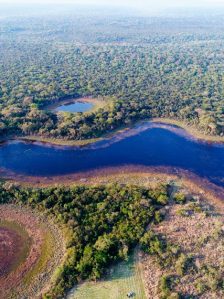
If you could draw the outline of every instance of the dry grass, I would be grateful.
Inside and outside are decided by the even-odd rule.
[[[58,265],[62,263],[65,251],[65,245],[61,233],[48,218],[41,216],[35,212],[27,208],[9,204],[4,205],[0,205],[0,217],[3,223],[10,223],[12,229],[28,235],[30,246],[28,252],[24,252],[23,250],[17,261],[9,275],[1,277],[0,282],[1,287],[0,292],[0,296],[2,299],[9,298],[39,298],[44,289],[46,291],[51,284],[52,277]]]
[[[138,261],[137,251],[135,255],[131,255],[131,256],[127,262],[122,262],[109,268],[108,272],[104,279],[100,281],[96,282],[86,282],[80,285],[69,293],[68,299],[85,299],[89,298],[94,299],[117,299],[126,298],[128,293],[132,290],[135,294],[135,298],[142,299],[146,299],[144,286],[143,284],[141,266]]]
[[[195,195],[195,202],[189,202],[184,205],[173,204],[166,211],[166,215],[165,220],[159,225],[154,227],[153,231],[157,234],[165,236],[168,242],[179,246],[182,253],[186,256],[192,256],[194,265],[193,270],[183,275],[177,272],[177,265],[172,265],[168,268],[163,269],[159,267],[154,257],[145,256],[145,281],[147,289],[148,298],[161,298],[159,290],[159,281],[163,275],[169,275],[178,277],[178,281],[173,289],[174,292],[179,293],[185,296],[192,296],[197,298],[210,299],[219,299],[224,297],[224,291],[216,285],[220,278],[224,276],[223,265],[224,267],[224,232],[223,228],[224,220],[224,209],[208,202],[206,199],[199,195]]]

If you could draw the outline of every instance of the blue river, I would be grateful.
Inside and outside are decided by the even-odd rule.
[[[181,135],[168,127],[162,127],[158,126],[145,129],[118,139],[100,142],[92,146],[82,148],[74,147],[52,147],[41,144],[33,143],[27,143],[20,141],[10,141],[5,143],[0,146],[0,168],[17,174],[21,174],[29,176],[57,176],[69,174],[73,174],[85,171],[89,171],[109,167],[127,166],[128,165],[161,167],[174,167],[183,169],[191,172],[214,183],[219,186],[224,187],[224,144],[217,144],[198,141],[188,136],[180,129]]]

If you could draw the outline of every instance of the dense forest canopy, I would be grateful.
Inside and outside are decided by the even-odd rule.
[[[1,134],[32,135],[70,139],[80,139],[97,137],[105,132],[140,119],[155,117],[167,117],[183,120],[195,124],[207,134],[220,135],[224,134],[224,92],[223,88],[224,72],[224,30],[224,16],[204,17],[137,17],[117,15],[100,16],[95,13],[88,15],[74,13],[70,14],[20,18],[0,18],[0,128]],[[105,108],[88,114],[55,114],[44,109],[46,104],[61,98],[85,96],[89,95],[109,98],[113,104]]]
[[[19,205],[28,205],[53,218],[63,229],[66,240],[66,258],[64,264],[57,269],[54,285],[46,298],[62,298],[66,291],[79,281],[87,278],[96,279],[101,278],[109,264],[123,259],[127,259],[130,252],[139,241],[145,232],[148,224],[153,221],[156,222],[161,218],[159,209],[168,203],[169,198],[168,193],[168,186],[162,185],[155,189],[146,189],[141,187],[112,185],[95,187],[72,187],[68,188],[62,187],[39,189],[18,188],[14,186],[0,184],[0,203],[15,203]]]

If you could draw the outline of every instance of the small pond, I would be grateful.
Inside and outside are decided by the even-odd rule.
[[[59,106],[54,109],[54,111],[59,112],[67,112],[74,113],[81,112],[85,112],[89,111],[93,108],[94,104],[89,102],[85,102],[77,101],[78,102],[64,104]]]

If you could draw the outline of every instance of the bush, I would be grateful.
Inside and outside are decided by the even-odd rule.
[[[181,193],[176,193],[173,198],[176,203],[180,204],[184,204],[186,202],[186,198],[185,194]]]
[[[162,205],[166,205],[168,203],[169,199],[168,195],[166,194],[160,194],[157,199],[157,202]]]
[[[197,292],[198,290],[199,294],[203,294],[207,289],[206,285],[204,283],[200,282],[199,282],[195,285]]]
[[[149,254],[156,255],[160,255],[163,253],[164,249],[164,245],[165,245],[161,237],[161,236],[155,234],[151,231],[149,231],[144,234],[144,235],[140,240],[141,249],[145,252]]]
[[[156,224],[160,223],[164,220],[165,216],[162,212],[161,214],[161,211],[156,211],[155,213],[154,220]]]
[[[160,279],[159,286],[159,290],[161,297],[161,299],[179,299],[180,297],[178,293],[174,292],[172,292],[172,290],[174,287],[176,282],[176,278],[174,276],[168,275],[163,275]]]
[[[193,269],[194,263],[193,265],[193,260],[192,256],[186,256],[186,255],[182,253],[179,257],[177,261],[175,266],[177,274],[181,276],[187,275],[185,274],[191,269]]]

